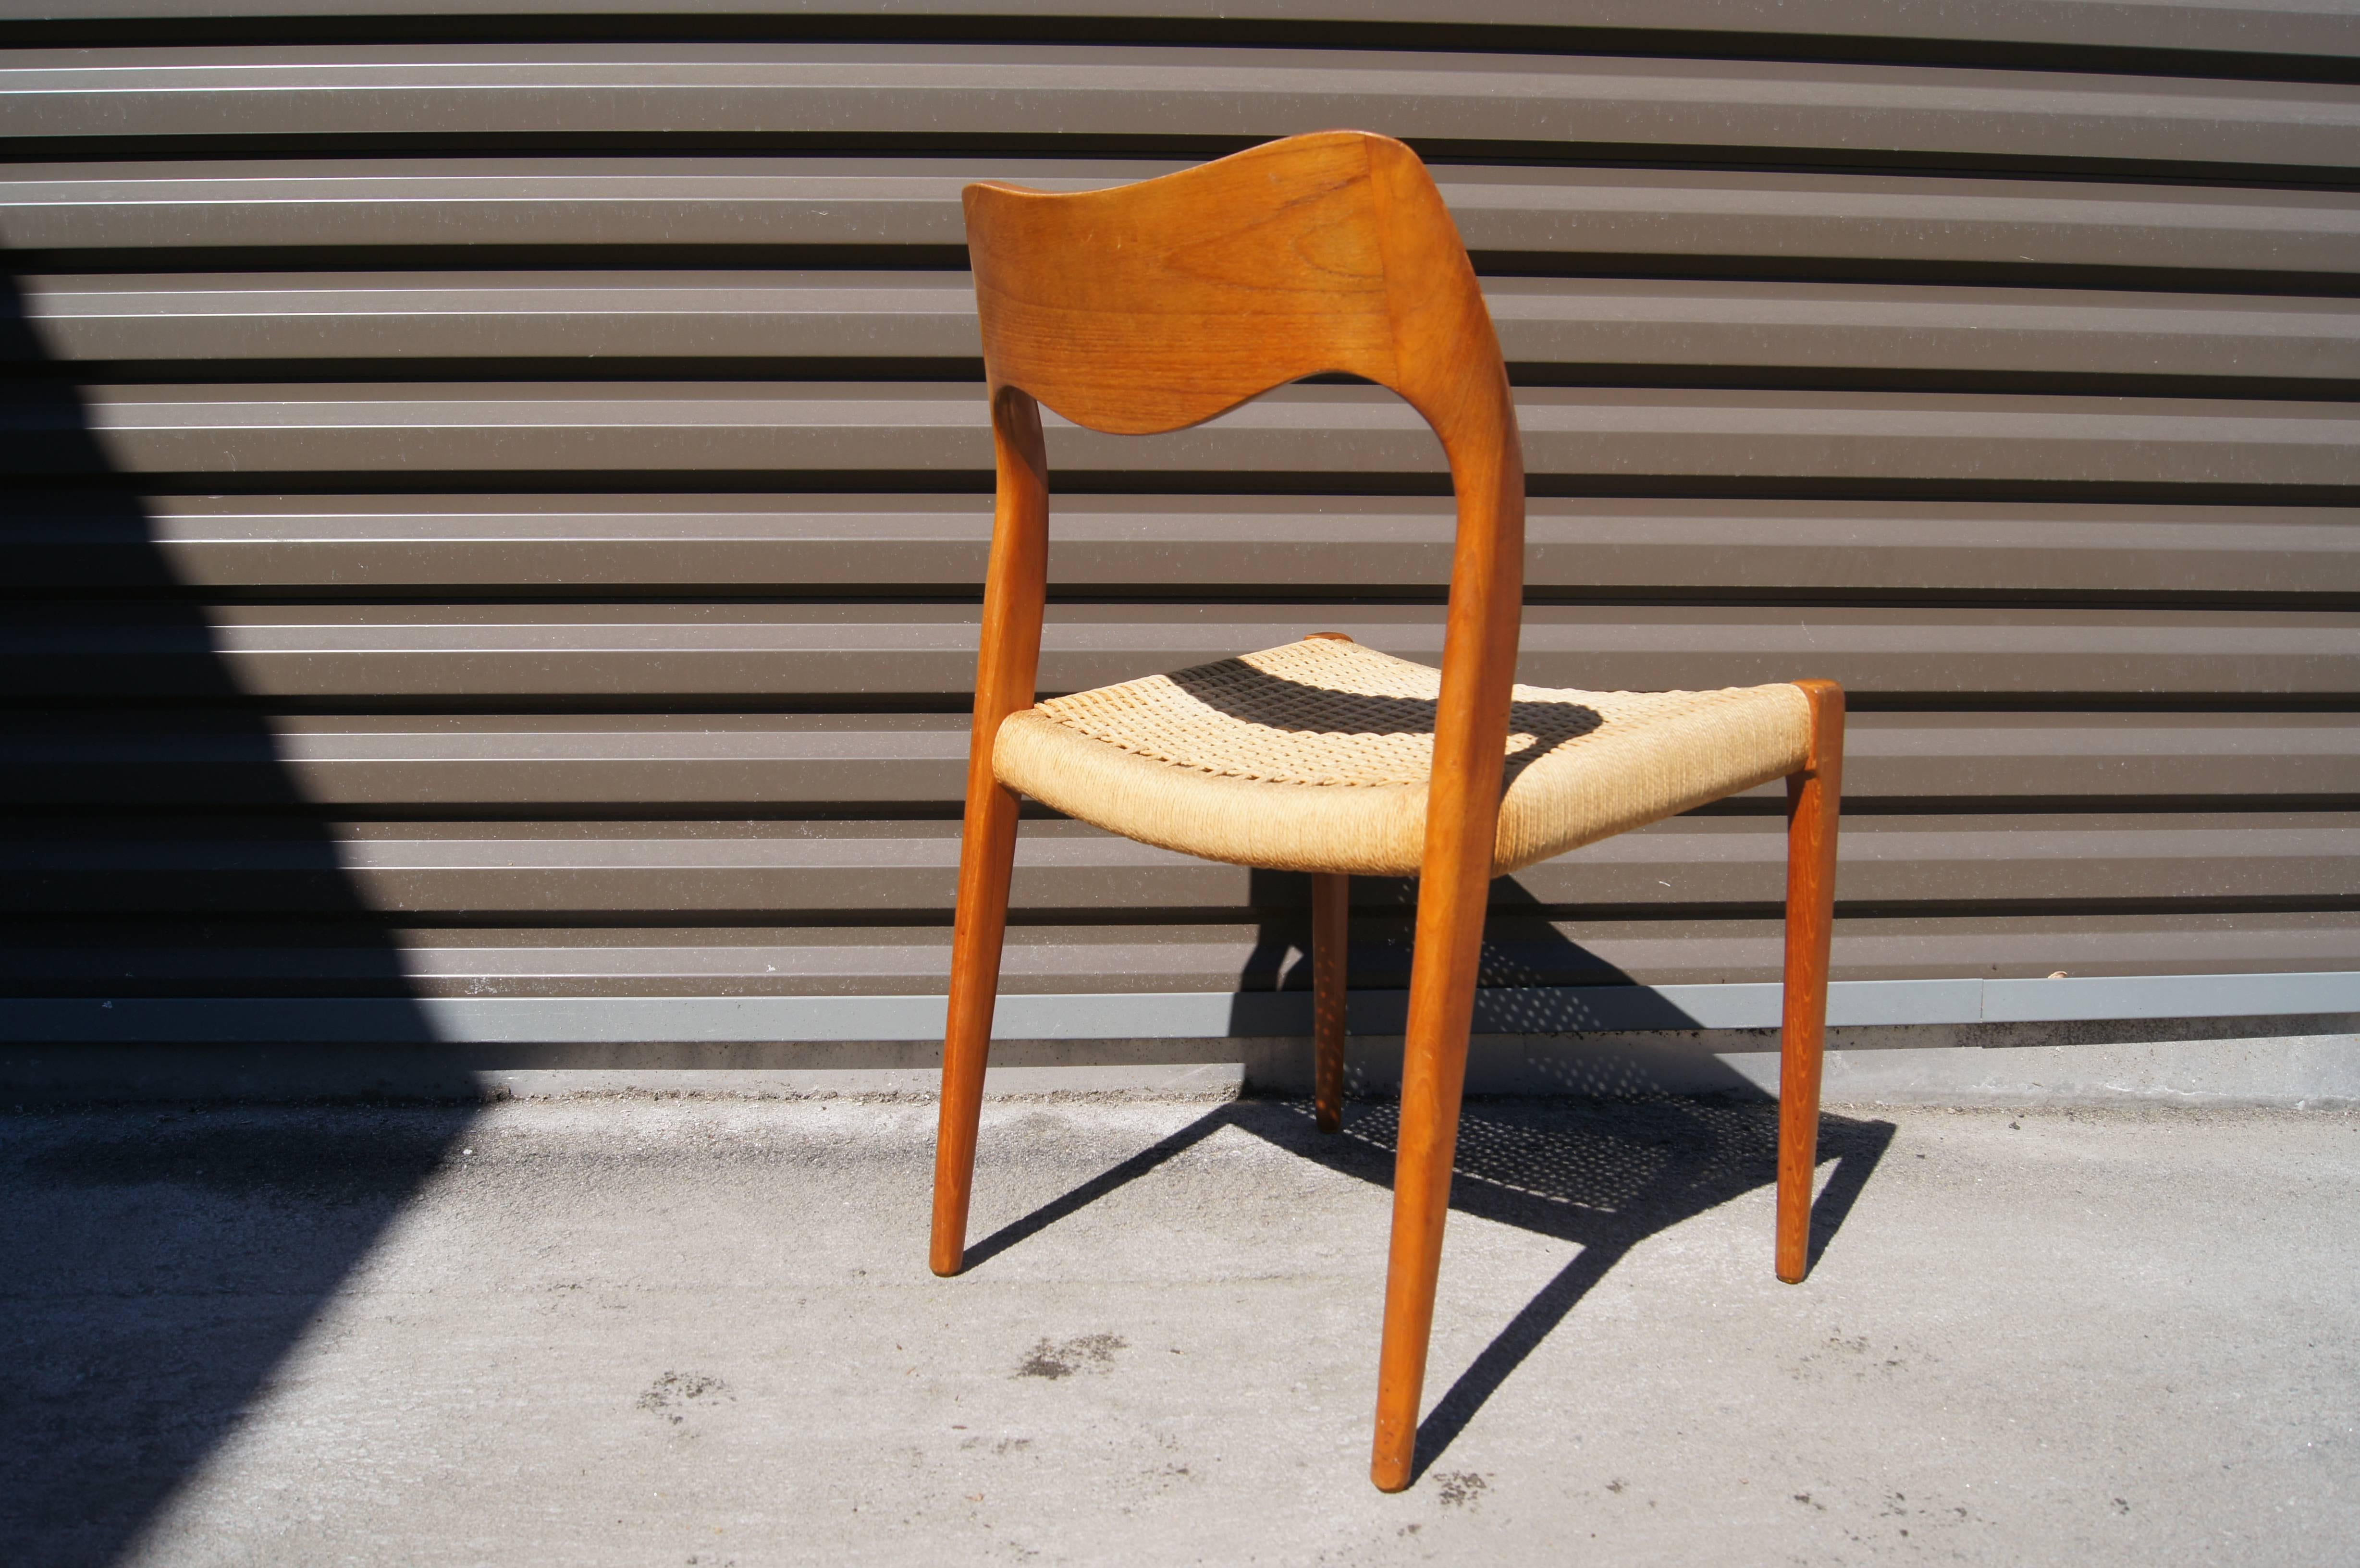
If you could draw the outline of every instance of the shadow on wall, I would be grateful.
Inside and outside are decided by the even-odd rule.
[[[1612,963],[1568,937],[1514,877],[1494,880],[1479,964],[1478,1033],[1552,1034],[1603,1029],[1688,1030],[1706,1027]],[[1249,898],[1257,919],[1255,944],[1241,967],[1230,1022],[1231,1035],[1248,1039],[1267,1033],[1274,1011],[1264,1002],[1271,993],[1311,993],[1310,878],[1304,874],[1257,870],[1251,872]],[[1404,1002],[1412,975],[1416,885],[1413,878],[1354,877],[1350,882],[1349,986],[1355,994],[1355,1030],[1383,1033],[1384,1001]],[[1602,1016],[1566,991],[1581,987],[1628,987],[1630,1001],[1613,1017]],[[1614,1092],[1619,1086],[1569,1081],[1558,1087],[1579,1093]],[[1709,1091],[1742,1082],[1731,1073],[1728,1084],[1704,1083]]]
[[[1415,1467],[1422,1475],[1520,1366],[1624,1257],[1646,1238],[1776,1181],[1776,1102],[1739,1080],[1728,1097],[1467,1101],[1462,1112],[1451,1197],[1451,1209],[1578,1245],[1577,1255],[1502,1326],[1486,1347],[1432,1403],[1420,1426]],[[1340,1134],[1320,1135],[1302,1102],[1241,1101],[1218,1107],[1165,1139],[969,1247],[971,1270],[1232,1126],[1345,1174],[1390,1186],[1398,1116],[1393,1105],[1349,1105]],[[1835,1165],[1814,1203],[1810,1258],[1813,1266],[1843,1223],[1895,1136],[1891,1123],[1822,1116],[1818,1157]],[[1766,1213],[1760,1240],[1760,1267],[1771,1271],[1772,1236]]]
[[[344,873],[327,825],[279,759],[269,722],[215,651],[201,601],[177,577],[136,491],[107,460],[73,376],[43,351],[17,279],[0,274],[0,455],[10,501],[0,525],[9,679],[0,726],[0,1019],[9,999],[282,994],[374,993],[426,1040],[392,935]],[[453,1109],[334,1123],[292,1147],[285,1135],[225,1116],[82,1112],[21,1119],[8,1139],[0,1247],[10,1275],[11,1371],[0,1388],[0,1559],[15,1567],[102,1563],[120,1557],[174,1490],[222,1440],[326,1301],[464,1128],[469,1114]],[[21,1100],[34,1062],[88,1083],[107,1049],[27,1038],[21,1013],[0,1037]],[[259,1225],[285,1236],[266,1267],[227,1262],[254,1249],[223,1243]],[[102,1086],[136,1099],[140,1086],[126,1078]]]

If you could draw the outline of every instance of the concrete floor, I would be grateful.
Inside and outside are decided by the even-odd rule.
[[[1437,1324],[1422,1479],[1391,1498],[1364,1480],[1389,1193],[1389,1109],[1356,1106],[1344,1138],[1321,1140],[1290,1104],[1004,1103],[988,1112],[971,1271],[946,1282],[923,1269],[933,1111],[923,1103],[609,1100],[512,1104],[477,1110],[99,1111],[0,1117],[0,1290],[5,1301],[0,1560],[12,1564],[1013,1563],[2352,1563],[2360,1549],[2360,1115],[2339,1113],[1838,1109],[1823,1139],[1822,1257],[1806,1286],[1779,1286],[1769,1272],[1771,1111],[1764,1105],[1473,1103]]]

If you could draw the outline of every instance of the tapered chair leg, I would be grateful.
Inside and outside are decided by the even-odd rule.
[[[1393,1223],[1371,1479],[1383,1492],[1402,1491],[1414,1478],[1415,1451],[1462,1100],[1476,971],[1484,912],[1480,892],[1437,922],[1420,921],[1402,1082]],[[1437,897],[1430,878],[1421,902]]]
[[[1785,1282],[1800,1283],[1808,1270],[1827,1002],[1839,820],[1844,705],[1841,689],[1830,681],[1797,681],[1812,703],[1811,746],[1804,769],[1788,777],[1788,854],[1783,999],[1775,1271]]]
[[[1313,874],[1314,1041],[1315,1049],[1314,1098],[1317,1126],[1322,1132],[1339,1131],[1344,1077],[1348,1009],[1349,876],[1345,874]]]
[[[981,1101],[1002,953],[1018,817],[1017,796],[996,784],[986,786],[968,804],[958,880],[938,1130],[930,1265],[936,1275],[955,1276],[963,1266]]]

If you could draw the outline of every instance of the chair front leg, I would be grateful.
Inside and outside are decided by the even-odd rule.
[[[1836,872],[1844,709],[1842,690],[1831,681],[1797,681],[1811,703],[1811,742],[1804,768],[1788,777],[1787,893],[1786,906],[1775,1255],[1775,1273],[1783,1282],[1800,1283],[1808,1270]]]
[[[963,1266],[982,1095],[1003,946],[1020,802],[1014,793],[995,783],[985,783],[969,797],[959,870],[938,1128],[930,1267],[939,1276],[956,1276]]]
[[[1313,931],[1312,953],[1314,975],[1315,1116],[1319,1131],[1332,1133],[1339,1130],[1345,1062],[1348,1004],[1349,874],[1313,874]]]
[[[1429,875],[1421,896],[1401,1093],[1393,1213],[1371,1479],[1383,1492],[1401,1491],[1414,1480],[1415,1450],[1449,1197],[1489,879],[1478,875],[1471,889]]]

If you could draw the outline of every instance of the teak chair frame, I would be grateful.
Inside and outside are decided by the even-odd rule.
[[[1400,142],[1362,132],[1329,132],[1276,141],[1190,170],[1118,189],[1058,196],[987,182],[964,191],[994,436],[998,484],[971,734],[940,1110],[931,1266],[945,1277],[962,1269],[980,1106],[1007,918],[1020,799],[994,777],[994,742],[1004,719],[1033,704],[1046,591],[1047,470],[1040,404],[1100,432],[1145,434],[1187,428],[1306,375],[1345,371],[1392,389],[1415,408],[1440,438],[1453,478],[1458,515],[1415,927],[1371,1476],[1387,1492],[1410,1484],[1490,884],[1522,606],[1524,474],[1515,411],[1493,326],[1459,234],[1422,162]],[[1832,682],[1797,681],[1810,702],[1808,759],[1790,779],[1775,1267],[1780,1279],[1800,1281],[1808,1260],[1840,789],[1843,694]],[[1315,1103],[1322,1129],[1339,1126],[1344,1062],[1348,877],[1320,873],[1314,879]]]

